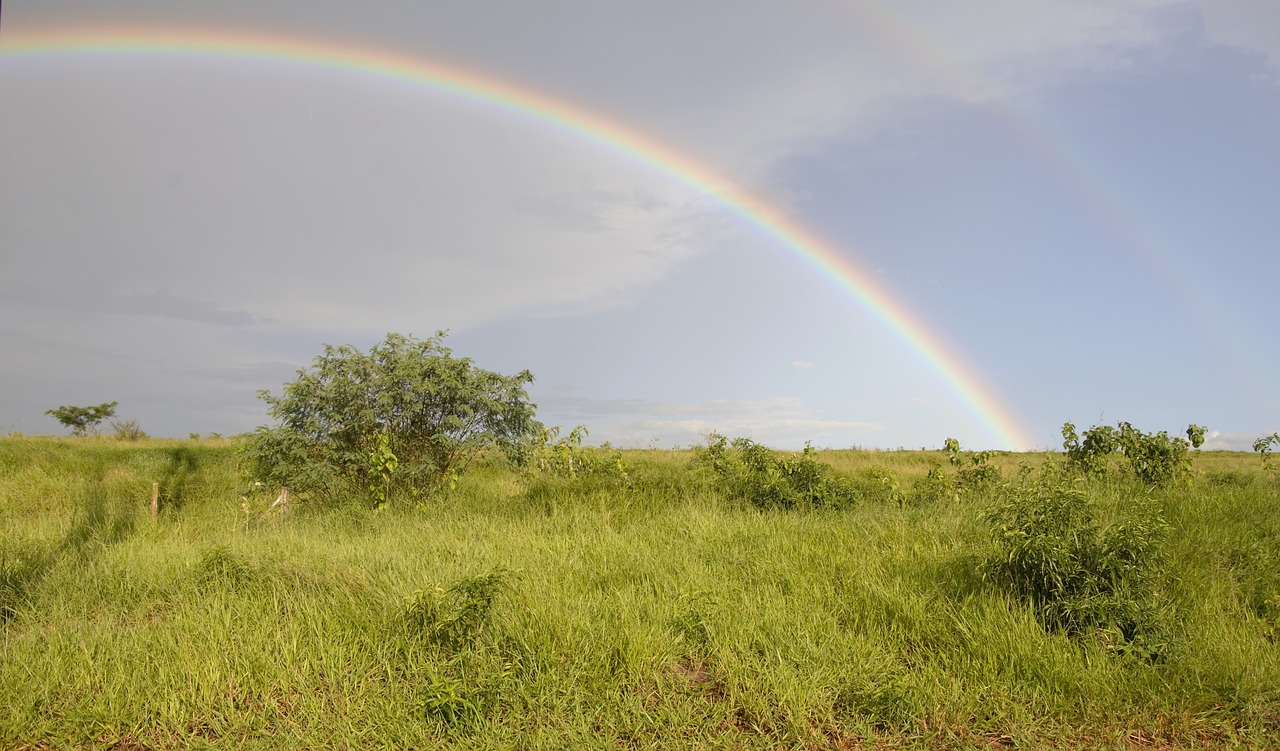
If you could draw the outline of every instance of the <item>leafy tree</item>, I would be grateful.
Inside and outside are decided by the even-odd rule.
[[[453,483],[482,449],[499,448],[514,457],[540,429],[524,387],[534,379],[527,369],[509,377],[475,367],[469,358],[456,358],[443,344],[445,331],[423,341],[393,332],[366,353],[350,346],[325,346],[324,352],[277,396],[265,391],[259,393],[279,425],[259,428],[244,447],[248,460],[262,480],[324,495],[370,491],[379,506],[395,491],[404,491],[415,497]]]
[[[46,411],[46,414],[51,415],[66,427],[70,428],[74,436],[82,436],[95,430],[101,422],[114,416],[118,402],[114,401],[93,406],[85,407],[66,405]]]

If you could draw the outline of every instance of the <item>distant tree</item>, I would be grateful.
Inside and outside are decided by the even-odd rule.
[[[259,479],[299,490],[334,496],[367,493],[377,506],[401,491],[416,497],[453,482],[482,449],[493,447],[516,456],[541,429],[524,387],[534,379],[527,370],[508,376],[475,367],[469,358],[457,358],[443,345],[444,331],[424,341],[393,333],[366,353],[350,346],[330,347],[277,396],[265,391],[258,393],[279,425],[259,428],[243,448]]]
[[[74,436],[82,436],[94,431],[101,422],[114,416],[118,402],[114,401],[93,406],[85,407],[66,405],[46,411],[46,414],[51,415],[66,427],[70,428]]]

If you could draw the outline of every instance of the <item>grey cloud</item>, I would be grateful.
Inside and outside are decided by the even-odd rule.
[[[869,421],[836,419],[816,414],[798,399],[789,397],[760,400],[715,400],[693,403],[636,399],[598,399],[553,392],[539,401],[540,420],[552,423],[590,420],[592,441],[607,441],[620,446],[668,446],[700,443],[708,433],[717,432],[731,437],[747,436],[778,448],[799,448],[806,440],[831,441],[848,445],[888,429],[884,423]]]
[[[44,286],[26,279],[24,283],[10,281],[0,285],[0,291],[10,303],[21,303],[33,306],[86,313],[101,313],[166,318],[203,323],[220,326],[241,327],[273,322],[269,318],[244,310],[226,309],[213,302],[187,298],[163,291],[139,294],[112,292],[94,288],[86,284],[77,289],[62,289]]]

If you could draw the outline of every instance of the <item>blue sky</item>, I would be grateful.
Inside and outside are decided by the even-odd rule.
[[[1190,421],[1209,427],[1212,447],[1247,449],[1255,437],[1280,430],[1280,349],[1275,331],[1280,249],[1280,6],[1266,0],[978,0],[964,5],[854,0],[674,3],[529,2],[308,4],[286,1],[180,6],[165,2],[45,2],[7,2],[0,23],[0,392],[0,432],[58,433],[47,408],[110,401],[154,435],[245,432],[267,421],[257,390],[277,390],[328,343],[369,347],[391,330],[423,336],[448,328],[453,351],[499,372],[531,369],[540,418],[624,446],[687,446],[713,430],[782,446],[938,447],[950,435],[972,449],[1012,447],[951,383],[847,291],[725,207],[652,167],[553,126],[429,90],[310,66],[132,54],[5,56],[5,44],[30,33],[117,25],[252,31],[334,41],[442,61],[555,97],[635,130],[757,192],[864,272],[945,346],[1020,425],[1030,448],[1058,447],[1060,424],[1129,421],[1143,429],[1181,432]]]

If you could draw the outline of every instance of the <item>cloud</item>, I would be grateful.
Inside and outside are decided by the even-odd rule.
[[[693,403],[636,399],[597,399],[567,395],[562,392],[539,400],[539,417],[550,424],[590,420],[591,440],[622,446],[685,446],[702,443],[707,435],[714,432],[732,437],[745,436],[778,448],[799,448],[805,441],[849,445],[887,429],[884,423],[824,417],[805,407],[799,399],[788,397],[760,400],[713,400]]]
[[[1267,56],[1273,66],[1280,65],[1280,5],[1270,0],[1201,0],[1196,6],[1204,19],[1208,36],[1215,41],[1261,53]]]
[[[801,360],[794,361],[789,367],[792,371],[797,371],[813,369],[815,366],[809,362]]]
[[[1212,431],[1206,434],[1206,438],[1201,450],[1206,451],[1229,451],[1252,452],[1254,443],[1258,439],[1271,434],[1269,433],[1254,434],[1250,433],[1237,433]]]

